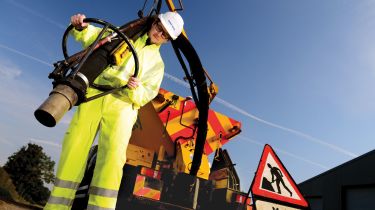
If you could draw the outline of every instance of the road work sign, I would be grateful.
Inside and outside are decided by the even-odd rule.
[[[256,210],[300,210],[302,209],[290,207],[274,203],[268,201],[258,200],[255,202]]]
[[[254,179],[251,188],[253,196],[257,197],[262,197],[270,199],[276,201],[276,203],[282,202],[283,203],[295,205],[303,207],[308,207],[308,204],[304,198],[301,194],[296,184],[280,160],[270,145],[265,145],[261,159]]]

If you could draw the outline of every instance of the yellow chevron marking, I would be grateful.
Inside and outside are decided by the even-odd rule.
[[[216,112],[215,113],[220,123],[225,130],[225,133],[229,133],[229,128],[230,130],[233,126],[229,118],[226,116]]]
[[[174,134],[186,128],[180,124],[180,116],[178,116],[173,119],[169,120],[167,127],[168,134],[172,136]],[[182,121],[183,124],[189,126],[193,124],[195,118],[196,119],[198,117],[198,113],[196,109],[194,109],[186,113],[184,113]]]
[[[138,192],[139,190],[143,188],[145,181],[145,177],[140,175],[137,175],[136,181],[133,192],[134,193]]]
[[[161,191],[159,190],[152,189],[147,187],[145,187],[145,183],[146,177],[141,175],[137,175],[136,181],[133,192],[134,195],[145,197],[157,200],[160,200]]]

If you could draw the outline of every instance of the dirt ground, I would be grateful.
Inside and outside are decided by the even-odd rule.
[[[25,206],[26,205],[19,204],[12,202],[1,200],[0,201],[0,210],[34,210],[39,208],[33,208]]]

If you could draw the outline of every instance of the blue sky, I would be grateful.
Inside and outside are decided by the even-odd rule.
[[[185,20],[185,29],[204,65],[219,88],[217,99],[212,104],[212,108],[242,122],[242,133],[225,146],[229,152],[240,176],[243,190],[247,191],[256,170],[265,142],[271,145],[296,181],[301,182],[374,149],[375,93],[375,2],[370,0],[282,0],[271,0],[221,1],[183,1],[185,10],[181,13]],[[4,164],[8,156],[30,141],[40,144],[54,160],[58,160],[63,136],[73,113],[69,112],[55,128],[45,128],[34,119],[33,112],[47,96],[51,89],[51,82],[47,77],[55,61],[62,59],[61,38],[71,15],[79,12],[91,17],[107,20],[115,25],[120,25],[136,18],[137,12],[144,2],[134,0],[105,2],[96,0],[87,1],[0,0],[0,144],[0,165]],[[183,83],[169,78],[183,78],[183,73],[169,43],[161,49],[166,67],[166,76],[161,86],[182,96],[191,95]]]

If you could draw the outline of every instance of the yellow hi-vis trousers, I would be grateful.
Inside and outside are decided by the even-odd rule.
[[[78,108],[65,135],[55,181],[50,197],[44,209],[47,210],[66,210],[71,208],[75,193],[83,177],[89,151],[97,132],[99,133],[97,159],[92,180],[89,191],[89,200],[87,210],[108,210],[115,209],[116,205],[118,190],[121,182],[123,167],[126,161],[126,151],[132,129],[137,117],[137,110],[133,109],[131,102],[120,98],[113,94],[110,94],[86,103],[81,104]],[[99,90],[88,88],[88,96],[98,94]]]

